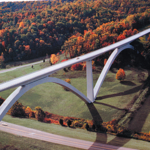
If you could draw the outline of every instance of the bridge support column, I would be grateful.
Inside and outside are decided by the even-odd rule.
[[[94,95],[93,84],[93,80],[92,65],[92,60],[88,60],[87,62],[86,60],[86,70],[87,84],[87,98],[92,102],[94,102]]]
[[[116,48],[112,53],[107,61],[107,62],[104,67],[100,75],[94,88],[94,99],[96,99],[96,98],[101,86],[102,86],[104,80],[107,74],[107,73],[109,70],[111,66],[115,59],[122,50],[129,49],[134,49],[134,47],[132,45],[128,44],[126,45],[125,45],[119,48]]]

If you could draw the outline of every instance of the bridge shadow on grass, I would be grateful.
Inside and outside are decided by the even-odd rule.
[[[131,86],[135,86],[136,84],[131,81],[120,81],[121,84]]]
[[[141,85],[139,86],[138,86],[126,91],[114,94],[107,95],[98,97],[97,96],[96,100],[100,100],[108,98],[110,98],[118,96],[122,96],[135,93],[139,91],[141,89],[142,85]]]
[[[119,108],[111,105],[99,102],[94,101],[96,102],[93,103],[103,105],[119,110],[128,110],[124,108]]]
[[[126,138],[118,137],[117,136],[113,138],[113,139],[108,142],[107,143],[108,139],[108,135],[104,133],[96,132],[96,139],[95,141],[88,150],[92,150],[96,148],[97,147],[97,143],[101,143],[110,145],[117,146],[121,147],[125,144],[130,140],[130,138]],[[87,104],[87,106],[93,118],[93,120],[95,124],[98,123],[102,123],[103,121],[99,113],[93,103],[89,103],[91,104]],[[113,148],[114,150],[116,149],[114,148]],[[117,147],[116,150],[118,149]],[[117,107],[116,109],[118,109]]]
[[[148,119],[147,118],[150,113],[150,108],[149,110],[150,106],[150,95],[146,100],[142,107],[141,107],[135,115],[135,116],[129,125],[129,130],[137,132],[142,132],[142,129],[146,121],[146,120],[150,120]],[[147,122],[146,125],[147,126],[149,122]],[[149,127],[150,126],[146,127],[149,128]],[[144,132],[146,132],[145,130]],[[149,132],[148,130],[147,132]]]
[[[87,103],[87,106],[92,116],[94,124],[99,124],[103,122],[103,121],[99,113],[93,103]],[[107,134],[102,134],[102,136],[99,135],[101,134],[97,133],[96,137],[96,141],[94,142],[107,143]],[[89,150],[93,150],[95,146],[96,143],[92,143],[94,144],[89,148]]]
[[[150,123],[149,121],[148,123],[149,118],[148,117],[150,113],[150,108],[149,110],[150,106],[150,94],[146,99],[144,103],[143,103],[141,107],[136,113],[134,117],[131,121],[129,125],[129,130],[137,132],[142,132],[142,128],[143,128],[144,124],[146,123],[147,130],[148,130],[148,129],[150,126],[147,125]],[[146,83],[150,83],[150,71],[148,71],[148,76],[147,81],[144,82]],[[149,131],[143,131],[143,132],[147,132],[148,133]],[[147,123],[145,122],[147,121]]]
[[[93,118],[93,120],[95,124],[98,123],[102,123],[103,121],[99,113],[93,103],[87,103],[87,106]]]

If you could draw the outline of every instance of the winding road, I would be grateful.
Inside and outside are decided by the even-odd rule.
[[[36,139],[40,140],[57,144],[65,145],[67,146],[74,147],[82,149],[91,150],[136,150],[128,148],[120,147],[104,144],[82,140],[66,137],[49,133],[41,131],[38,130],[25,127],[10,123],[2,121],[0,123],[0,130],[6,132],[16,135],[22,136],[24,137]]]

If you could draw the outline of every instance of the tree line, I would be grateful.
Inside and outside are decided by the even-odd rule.
[[[49,54],[56,53],[61,50],[69,51],[71,57],[89,52],[108,45],[132,35],[136,33],[138,29],[149,24],[150,0],[146,1],[142,0],[138,1],[139,0],[124,0],[110,0],[112,1],[104,0],[94,0],[96,1],[91,0],[85,1],[81,0],[71,1],[64,1],[61,0],[57,1],[41,1],[19,2],[6,2],[0,3],[0,62],[16,61],[30,59],[42,56]]]

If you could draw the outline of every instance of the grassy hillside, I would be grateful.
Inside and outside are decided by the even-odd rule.
[[[115,135],[105,134],[101,133],[91,132],[81,129],[78,128],[74,129],[53,124],[48,124],[29,119],[12,118],[11,116],[6,115],[3,120],[11,122],[17,124],[25,126],[30,128],[34,128],[40,130],[48,132],[55,134],[61,135],[74,138],[81,139],[89,141],[98,142],[107,144],[114,145],[122,147],[126,147],[131,148],[145,150],[149,150],[149,142],[145,141],[127,138],[119,137],[113,136]],[[20,137],[11,135],[7,135],[7,133],[0,132],[0,142],[3,141],[3,144],[1,145],[0,143],[0,146],[8,145],[14,145],[11,143],[15,143],[20,149],[21,143],[27,150],[27,147],[31,148],[32,147],[38,148],[42,146],[42,149],[46,149],[45,145],[46,146],[51,146],[46,142],[35,142],[34,140]],[[28,145],[23,145],[24,143],[28,143]],[[56,148],[55,145],[52,145],[52,147]],[[68,147],[72,150],[73,148]]]
[[[115,79],[117,69],[114,69],[108,73],[104,82],[100,90],[96,100],[93,104],[86,104],[75,95],[69,91],[65,91],[62,87],[56,84],[52,83],[47,83],[37,86],[30,90],[22,96],[19,100],[24,106],[30,106],[33,110],[36,106],[40,106],[44,110],[52,113],[61,115],[66,116],[78,117],[88,119],[95,119],[100,122],[104,122],[109,121],[116,118],[116,119],[123,115],[128,104],[129,105],[135,94],[140,89],[142,84],[142,80],[147,77],[147,70],[141,70],[133,68],[124,68],[126,75],[126,80],[121,83]],[[65,73],[62,69],[51,76],[57,77],[62,79],[71,78],[71,84],[74,86],[86,95],[86,71],[70,71]],[[46,62],[38,65],[34,65],[34,70],[30,67],[23,68],[18,70],[5,73],[0,74],[1,83],[3,81],[9,80],[14,78],[28,73],[37,70],[46,66]],[[97,68],[93,75],[94,83],[95,83],[101,71],[101,68]],[[7,96],[15,89],[11,89],[0,93],[3,98],[7,98]],[[144,73],[144,77],[140,75]]]
[[[96,100],[93,104],[89,104],[87,105],[76,96],[70,92],[65,90],[60,86],[53,83],[48,83],[40,85],[34,88],[29,91],[18,100],[25,106],[30,106],[33,110],[35,106],[41,106],[44,111],[49,111],[49,112],[61,115],[78,117],[88,119],[93,119],[100,122],[110,121],[110,120],[119,118],[125,114],[126,110],[132,107],[133,101],[135,95],[141,88],[143,81],[148,77],[148,71],[138,68],[129,68],[124,68],[126,75],[125,81],[121,83],[115,79],[117,69],[111,69],[107,75],[105,80],[100,90]],[[92,141],[99,141],[103,143],[107,143],[115,145],[119,145],[116,141],[121,140],[119,146],[123,146],[135,148],[140,148],[136,141],[123,139],[125,140],[112,137],[107,135],[103,136],[98,133],[90,132],[80,129],[65,128],[58,125],[42,123],[34,120],[26,119],[13,118],[7,115],[2,120],[6,121],[37,129],[56,134]],[[51,76],[57,77],[62,79],[71,78],[71,84],[86,94],[86,71],[70,71],[65,73],[62,69]],[[135,124],[137,129],[141,128],[143,132],[149,132],[149,117],[148,113],[149,111],[148,107],[150,102],[146,102],[134,118],[130,128],[134,129]],[[17,77],[43,68],[50,65],[47,62],[35,65],[33,70],[31,66],[23,68],[13,71],[1,74],[0,75],[1,82],[3,82]],[[101,67],[97,67],[93,74],[94,83],[95,83],[101,71]],[[7,98],[8,96],[14,89],[11,89],[0,93],[3,98]],[[141,111],[144,110],[143,115],[146,123],[142,123],[142,120],[139,120],[139,116],[141,119],[142,117]],[[144,143],[145,146],[144,149],[148,149],[148,143]]]

